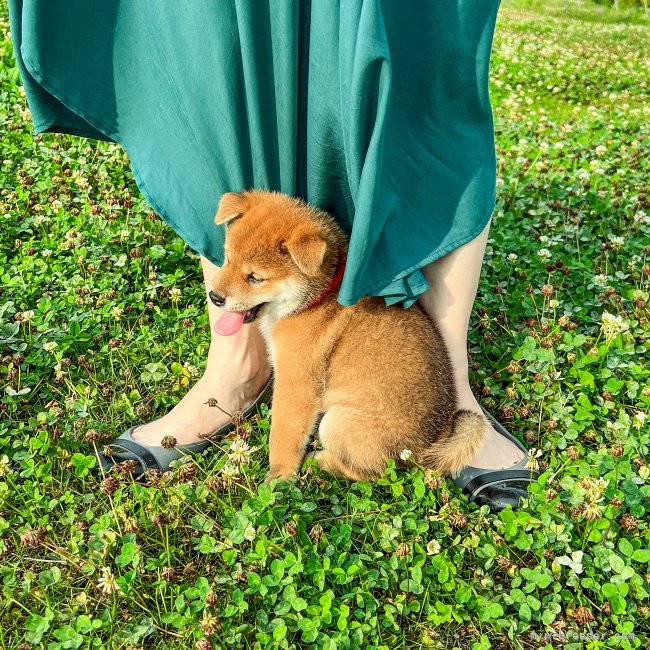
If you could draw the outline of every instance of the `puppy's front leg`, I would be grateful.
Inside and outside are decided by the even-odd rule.
[[[272,405],[272,420],[269,445],[270,449],[270,469],[265,479],[265,483],[276,477],[286,479],[298,471],[302,463],[307,443],[316,421],[318,413],[317,396],[315,384],[305,373],[293,374],[288,377],[276,371],[276,377]]]

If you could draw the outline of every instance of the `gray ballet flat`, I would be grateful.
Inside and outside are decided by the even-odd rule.
[[[528,449],[487,411],[482,407],[483,412],[488,420],[499,433],[514,443],[526,454],[522,460],[510,467],[500,470],[485,469],[468,466],[454,473],[451,477],[454,483],[468,496],[469,500],[480,505],[488,505],[492,511],[499,511],[510,505],[514,509],[518,508],[520,499],[528,496],[528,486],[539,478],[539,473],[526,467],[528,460]]]
[[[172,448],[167,448],[160,446],[146,446],[134,440],[132,434],[139,425],[135,425],[126,430],[123,434],[107,445],[112,453],[109,457],[100,451],[99,460],[105,473],[121,462],[132,460],[137,462],[139,466],[132,474],[134,480],[141,480],[148,470],[169,471],[170,463],[187,455],[197,455],[203,453],[212,443],[215,438],[222,437],[235,430],[236,426],[233,422],[228,422],[223,425],[197,442],[184,445],[178,444]],[[272,372],[269,379],[253,403],[243,411],[243,418],[248,418],[255,414],[257,410],[262,403],[270,404],[273,391],[274,376]]]

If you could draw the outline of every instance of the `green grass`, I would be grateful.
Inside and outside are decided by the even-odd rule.
[[[258,448],[230,479],[230,440],[219,441],[207,456],[178,468],[155,488],[143,489],[123,477],[115,491],[96,478],[92,437],[108,442],[128,424],[164,414],[202,370],[209,339],[198,258],[152,213],[136,189],[125,154],[117,147],[65,136],[33,137],[4,22],[2,29],[0,179],[0,644],[0,648],[194,648],[197,642],[232,648],[552,648],[561,634],[600,635],[591,645],[570,638],[566,648],[642,648],[650,628],[649,431],[645,418],[650,400],[649,339],[650,167],[649,27],[567,17],[560,11],[523,11],[503,2],[491,66],[499,160],[499,196],[470,334],[473,385],[482,402],[530,445],[543,473],[522,510],[493,515],[468,503],[451,483],[421,472],[387,470],[385,478],[373,484],[338,482],[312,468],[295,483],[257,488],[267,466],[268,413],[242,427],[239,435]]]
[[[618,24],[623,25],[636,24],[650,26],[650,13],[646,14],[642,1],[637,5],[636,0],[621,0],[618,11],[613,4],[613,0],[603,0],[599,2],[592,0],[501,0],[504,8],[531,12],[561,19],[576,19],[583,22],[595,23],[609,26]]]

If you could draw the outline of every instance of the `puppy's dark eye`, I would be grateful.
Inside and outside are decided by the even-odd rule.
[[[250,273],[247,277],[247,281],[251,284],[257,284],[261,283],[265,281],[265,279],[259,277],[253,273]]]

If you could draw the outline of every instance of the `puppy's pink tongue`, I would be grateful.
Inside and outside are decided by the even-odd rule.
[[[214,326],[214,331],[218,334],[225,336],[232,335],[239,331],[243,324],[245,316],[245,312],[224,312],[216,322]]]

